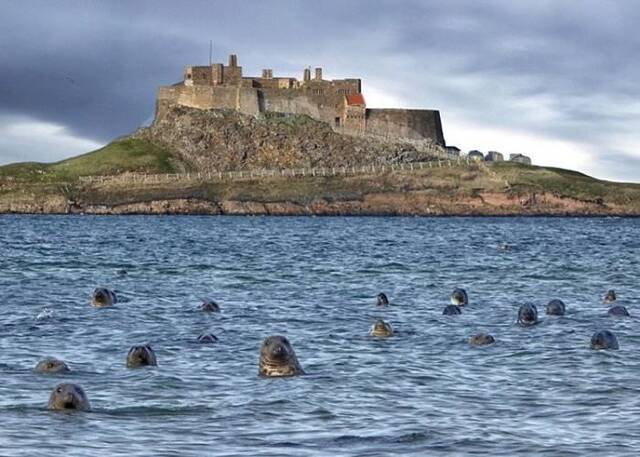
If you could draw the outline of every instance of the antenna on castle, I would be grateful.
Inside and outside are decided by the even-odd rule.
[[[213,42],[214,41],[210,40],[209,57],[209,66],[213,65],[212,64],[213,46]]]

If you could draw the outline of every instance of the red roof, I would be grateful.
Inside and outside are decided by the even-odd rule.
[[[347,94],[349,95],[345,95],[346,99],[347,105],[360,105],[365,106],[365,102],[364,98],[362,94]]]

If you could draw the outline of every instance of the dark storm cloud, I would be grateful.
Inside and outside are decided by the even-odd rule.
[[[229,52],[237,52],[246,74],[257,74],[262,67],[273,67],[277,74],[299,74],[304,66],[323,65],[329,77],[363,76],[364,89],[383,91],[407,106],[441,108],[443,115],[481,125],[590,145],[609,154],[599,165],[610,170],[601,175],[620,172],[615,160],[624,160],[635,153],[629,150],[640,115],[639,89],[640,65],[635,58],[640,48],[640,35],[635,31],[640,19],[640,8],[635,1],[461,1],[274,1],[230,2],[208,1],[111,1],[3,2],[0,24],[0,115],[24,115],[65,126],[71,133],[100,142],[133,130],[152,114],[156,87],[179,80],[185,63],[207,63],[209,38],[215,41],[216,61],[224,60]],[[607,144],[617,136],[624,138],[625,148]]]

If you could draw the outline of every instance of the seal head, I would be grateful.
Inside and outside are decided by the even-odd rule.
[[[592,349],[612,349],[616,350],[619,349],[619,344],[616,335],[612,332],[608,330],[602,330],[598,331],[592,336],[590,345]]]
[[[553,299],[547,304],[546,309],[546,314],[549,315],[561,316],[565,314],[566,309],[565,305],[563,301],[558,299]]]
[[[90,411],[91,409],[90,404],[84,391],[79,385],[70,383],[61,383],[56,386],[50,396],[48,403],[48,410],[71,410]]]
[[[197,342],[201,344],[210,344],[215,343],[219,340],[218,339],[215,335],[211,334],[203,334],[198,337]]]
[[[387,296],[383,293],[379,293],[376,298],[377,304],[379,306],[385,306],[389,304],[389,301]]]
[[[538,323],[538,314],[536,306],[532,304],[524,304],[519,307],[518,313],[518,317],[517,321],[520,325],[525,326],[529,326],[534,325]]]
[[[217,312],[221,311],[219,306],[215,301],[211,300],[207,300],[199,306],[199,310],[206,312]]]
[[[382,337],[389,337],[393,335],[393,330],[390,324],[381,319],[379,319],[374,322],[369,332],[369,336]]]
[[[456,305],[447,305],[444,309],[442,313],[444,315],[458,315],[462,313],[462,311],[460,307]]]
[[[608,314],[609,316],[620,317],[630,317],[630,315],[626,307],[621,305],[614,305],[608,310]]]
[[[610,303],[616,301],[617,297],[615,291],[611,289],[610,291],[609,289],[603,298],[603,302],[606,303]]]
[[[265,377],[287,377],[305,374],[288,339],[283,336],[268,336],[261,344],[259,360],[259,375]]]
[[[35,373],[48,374],[56,374],[60,373],[69,372],[70,370],[65,362],[52,357],[47,357],[37,363],[34,369]]]
[[[114,292],[109,289],[105,288],[97,288],[93,290],[91,302],[93,306],[97,307],[101,307],[110,306],[117,302],[117,298]]]
[[[469,337],[468,344],[472,346],[478,346],[489,345],[495,343],[495,339],[492,335],[484,333],[480,333]]]
[[[150,345],[132,346],[127,355],[126,366],[130,368],[135,368],[145,366],[157,366],[157,363],[155,353]]]
[[[460,288],[456,288],[452,293],[450,299],[452,305],[460,306],[464,306],[468,304],[468,297],[466,292],[465,289]]]

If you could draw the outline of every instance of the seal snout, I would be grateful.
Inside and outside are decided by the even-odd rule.
[[[63,383],[56,386],[50,396],[48,404],[48,410],[73,410],[90,411],[91,407],[83,388],[76,384],[67,383]]]
[[[608,330],[602,330],[597,332],[592,336],[590,345],[592,349],[600,350],[601,349],[611,349],[615,350],[619,349],[619,345],[618,340],[615,334]]]
[[[157,366],[157,363],[155,353],[152,348],[148,344],[143,346],[133,346],[129,351],[127,355],[127,359],[126,363],[127,367],[132,368],[140,367],[145,366]]]
[[[529,326],[534,325],[538,323],[538,315],[536,306],[532,304],[524,304],[519,308],[518,315],[518,320],[517,320],[519,324],[525,326]]]
[[[278,344],[271,348],[271,357],[276,360],[286,360],[288,356],[288,352],[286,347],[282,344]]]
[[[101,287],[95,289],[92,294],[91,303],[97,307],[110,306],[117,302],[117,298],[114,292],[106,288]]]
[[[376,304],[379,306],[384,306],[389,305],[389,301],[387,296],[386,294],[381,292],[381,293],[378,294],[376,298]]]
[[[63,400],[63,408],[66,409],[75,409],[76,405],[75,399],[74,395],[70,392],[67,392]]]
[[[293,348],[286,337],[282,336],[271,336],[264,339],[260,348],[259,367],[259,375],[269,377],[277,377],[292,376],[304,374],[303,370],[297,359],[295,352]]]
[[[462,307],[468,304],[468,296],[466,290],[461,288],[456,288],[452,293],[450,298],[451,304]]]

